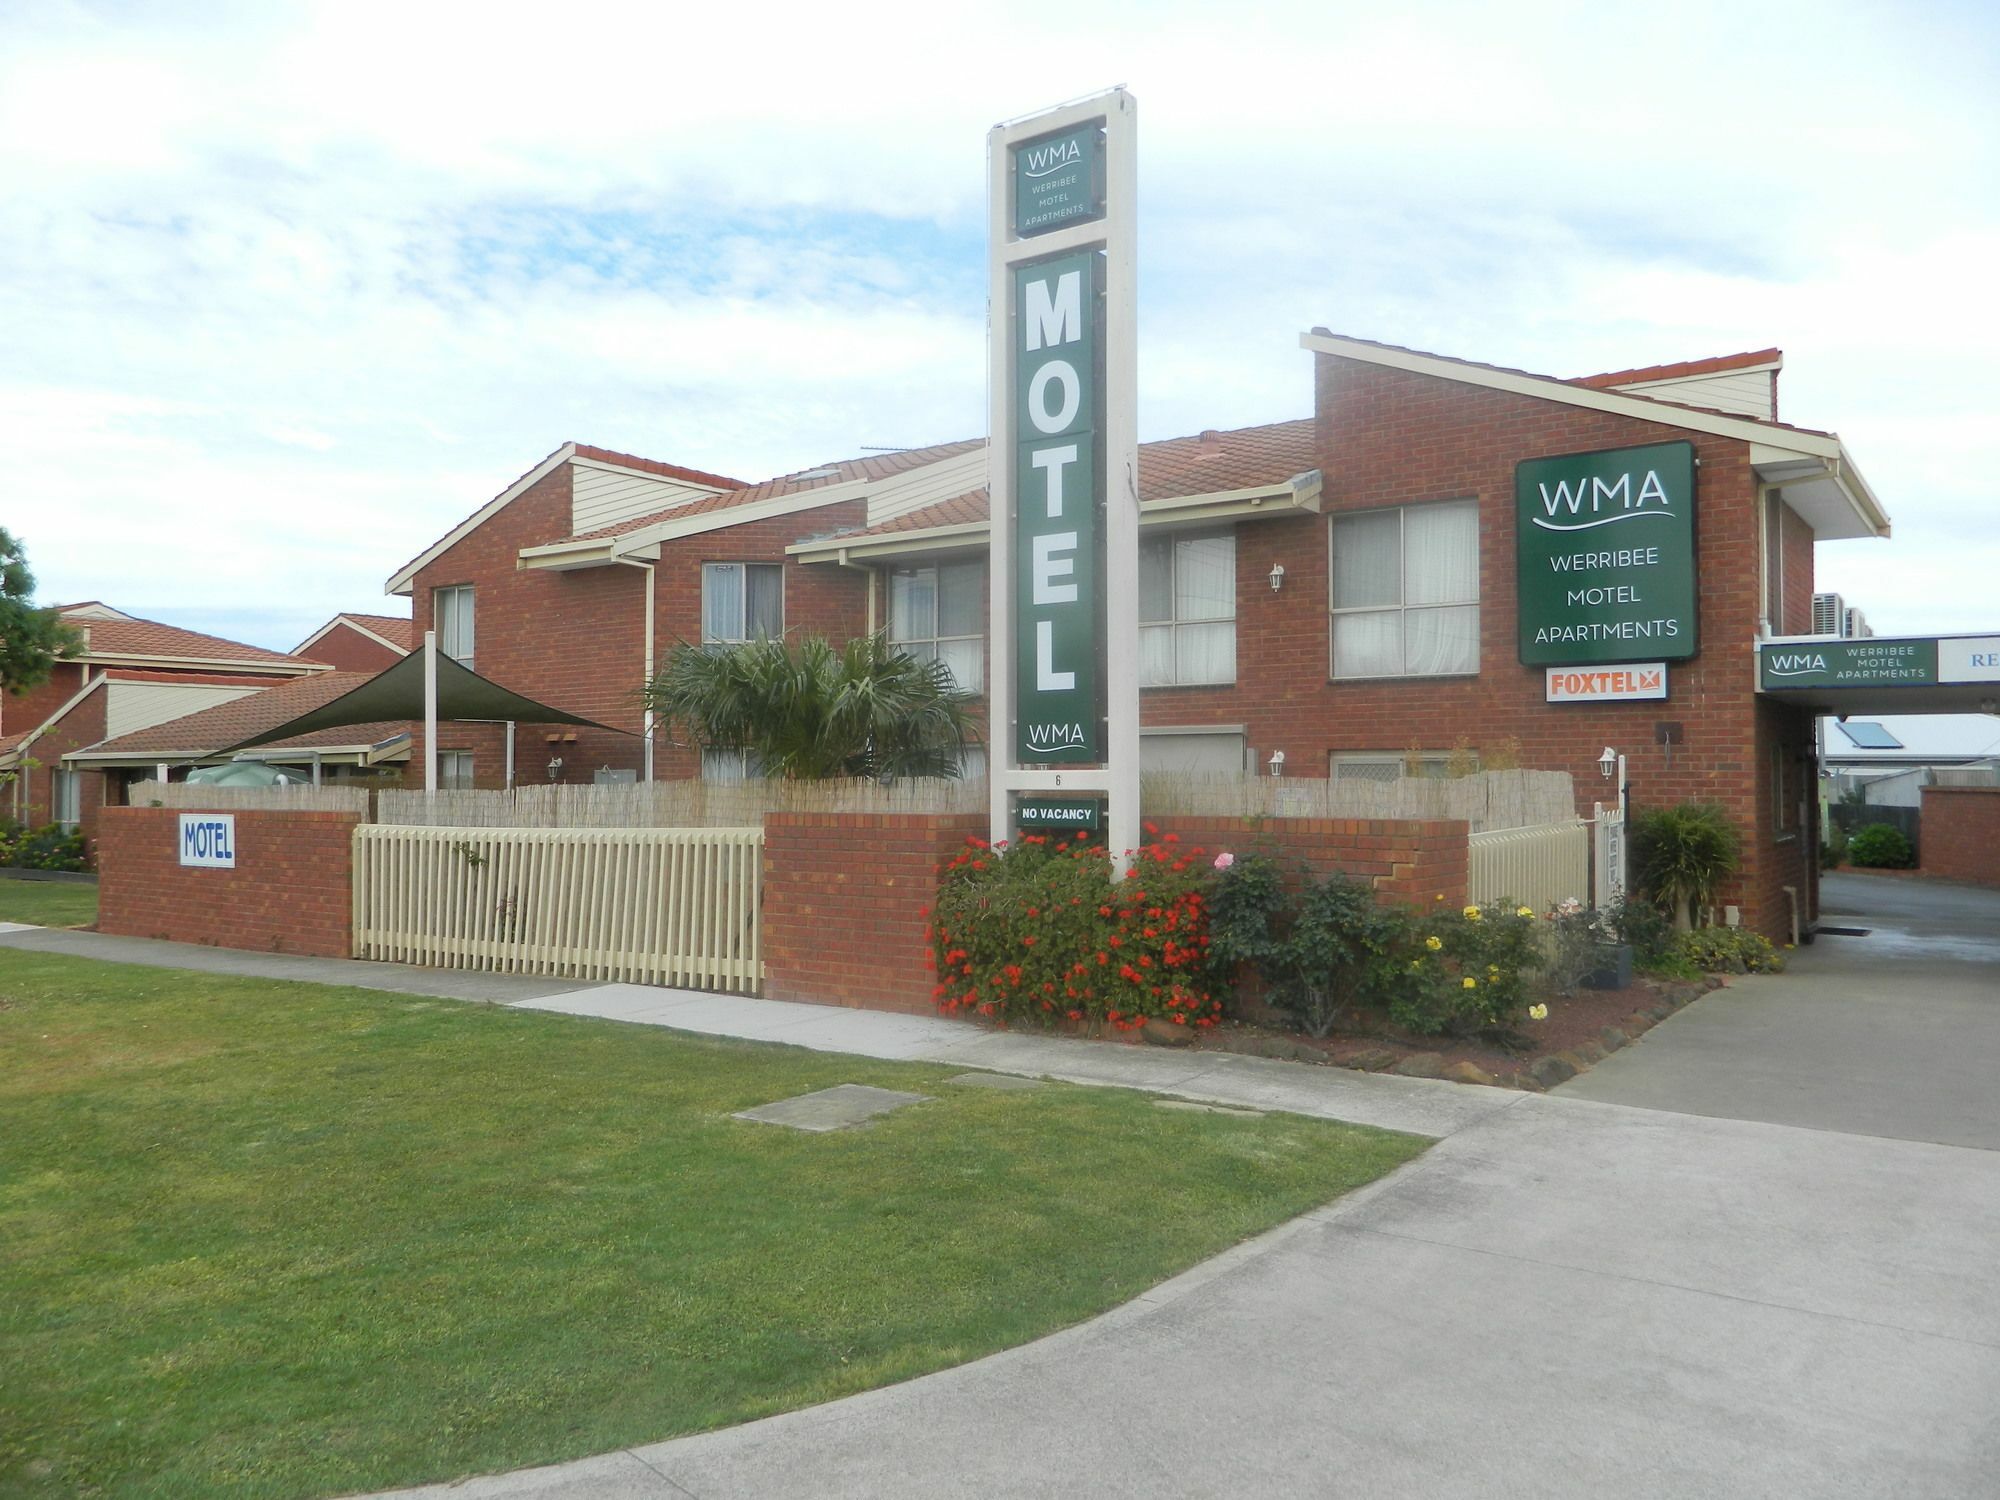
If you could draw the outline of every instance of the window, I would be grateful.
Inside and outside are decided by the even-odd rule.
[[[1140,766],[1142,773],[1171,773],[1208,777],[1240,777],[1245,774],[1247,753],[1245,732],[1237,726],[1217,727],[1154,727],[1142,731],[1140,743]]]
[[[783,635],[783,569],[779,564],[708,563],[703,570],[702,640],[706,643],[739,643],[767,637],[775,640]]]
[[[438,785],[441,790],[470,790],[474,788],[474,774],[473,757],[470,752],[442,750],[438,754]]]
[[[1763,614],[1770,634],[1782,636],[1786,633],[1785,588],[1783,544],[1783,521],[1784,503],[1778,489],[1766,490],[1763,507]],[[1844,625],[1836,624],[1834,633],[1841,633]]]
[[[67,829],[73,829],[80,821],[81,785],[82,772],[58,769],[52,773],[52,820]]]
[[[761,761],[753,752],[709,747],[702,750],[702,779],[722,783],[744,782],[762,775]]]
[[[474,665],[474,590],[470,585],[435,589],[434,594],[434,610],[439,650],[469,669]]]
[[[1330,758],[1330,773],[1335,781],[1371,781],[1394,782],[1406,777],[1441,780],[1478,771],[1477,758],[1469,752],[1424,751],[1413,749],[1402,752],[1335,752]]]
[[[1336,517],[1331,526],[1332,675],[1336,678],[1396,677],[1477,673],[1479,663],[1478,504],[1469,501],[1415,506]]]
[[[1146,537],[1141,539],[1139,564],[1140,644],[1140,686],[1230,684],[1236,679],[1236,638],[1235,539],[1232,531],[1219,534]]]
[[[984,613],[986,578],[984,563],[975,560],[891,569],[889,576],[889,641],[916,658],[944,662],[959,689],[976,694],[984,691]]]

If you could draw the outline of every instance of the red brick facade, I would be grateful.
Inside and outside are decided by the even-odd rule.
[[[300,654],[314,661],[326,663],[341,671],[377,673],[393,665],[405,654],[343,623],[337,623]]]
[[[926,911],[936,896],[938,866],[987,829],[984,817],[773,813],[765,821],[763,947],[766,997],[921,1013],[931,1012],[933,975],[924,965]],[[1467,877],[1467,824],[1454,821],[1189,819],[1164,824],[1186,847],[1268,854],[1323,874],[1336,870],[1372,881],[1380,893],[1414,903],[1463,902]]]
[[[1921,815],[1923,872],[1948,879],[2000,887],[2000,788],[1929,787],[1923,788]]]
[[[187,868],[178,863],[178,809],[116,807],[103,810],[99,832],[101,933],[242,949],[326,957],[351,957],[352,905],[352,836],[359,819],[355,814],[313,811],[235,811],[235,869]]]

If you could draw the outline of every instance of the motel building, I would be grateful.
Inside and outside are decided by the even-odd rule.
[[[1138,611],[1144,766],[1342,780],[1442,773],[1454,756],[1572,773],[1582,816],[1614,796],[1598,765],[1606,748],[1626,758],[1633,809],[1701,799],[1727,808],[1743,835],[1742,869],[1723,899],[1742,923],[1785,940],[1817,915],[1815,723],[1827,700],[1760,675],[1760,647],[1811,636],[1816,540],[1888,536],[1890,521],[1838,435],[1779,420],[1780,352],[1775,349],[1565,380],[1313,330],[1301,337],[1314,377],[1310,416],[1140,445],[1141,554],[1137,598],[1110,604]],[[634,692],[675,644],[885,631],[914,653],[943,660],[966,689],[984,694],[988,667],[986,450],[971,440],[835,462],[758,483],[571,443],[549,455],[388,579],[446,652],[506,687],[618,730],[520,728],[518,779],[575,782],[745,774],[755,768],[651,734]],[[502,725],[442,723],[445,775],[456,785],[502,786],[508,762]]]

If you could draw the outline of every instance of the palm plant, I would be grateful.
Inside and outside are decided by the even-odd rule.
[[[741,644],[680,644],[641,693],[646,706],[697,744],[707,748],[744,751],[767,777],[794,778],[958,776],[965,747],[978,742],[969,693],[959,690],[943,663],[917,659],[877,635],[855,638],[838,650],[823,639],[808,638],[793,648],[781,640],[763,639]]]
[[[1658,905],[1672,915],[1677,929],[1688,930],[1691,911],[1714,906],[1724,880],[1737,869],[1741,838],[1724,809],[1708,803],[1683,803],[1647,812],[1636,821],[1635,844],[1639,887]]]

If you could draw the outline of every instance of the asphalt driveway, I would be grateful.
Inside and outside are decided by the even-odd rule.
[[[1564,1097],[2000,1151],[2000,892],[1893,876],[1836,875],[1823,886],[1823,923],[1865,930],[1866,936],[1825,935],[1795,953],[1786,976],[1740,979],[1685,1010],[1557,1091]]]

